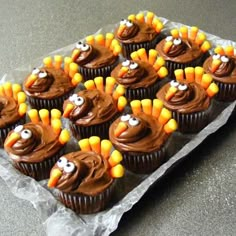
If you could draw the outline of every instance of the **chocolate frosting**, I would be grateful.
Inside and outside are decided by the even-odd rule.
[[[28,123],[23,125],[24,129],[30,130],[32,132],[32,136],[28,139],[20,138],[12,147],[8,147],[4,146],[6,151],[14,161],[18,162],[35,163],[41,162],[48,158],[49,158],[56,154],[62,147],[58,139],[58,137],[53,131],[52,127],[48,125],[44,125],[41,123],[33,124],[35,123]],[[12,131],[7,135],[9,136],[14,131]]]
[[[159,150],[165,143],[169,135],[165,133],[162,126],[154,116],[148,115],[144,113],[140,113],[137,115],[131,115],[131,119],[135,118],[139,120],[139,124],[135,126],[131,126],[128,122],[124,122],[128,125],[128,129],[121,134],[121,135],[117,137],[114,135],[114,131],[121,120],[120,117],[114,121],[111,125],[109,129],[109,138],[110,140],[116,148],[118,150],[122,152],[147,153],[153,152]]]
[[[111,50],[110,50],[104,46],[97,44],[92,44],[94,45],[90,45],[90,47],[89,51],[83,52],[81,52],[79,56],[75,61],[77,64],[86,68],[100,68],[105,66],[112,65],[117,62],[117,61],[119,57],[114,55]]]
[[[170,83],[165,84],[161,89],[157,92],[156,97],[163,101],[166,108],[170,110],[182,113],[188,113],[197,112],[205,110],[209,107],[210,103],[210,99],[207,94],[205,90],[199,84],[195,83],[190,83],[184,82],[188,87],[188,89],[183,91],[179,90],[175,93],[175,94],[171,99],[167,101],[165,98],[165,96],[167,92],[170,87]]]
[[[211,75],[216,81],[226,83],[236,83],[236,56],[229,58],[229,62],[226,63],[222,62],[218,69],[213,73],[212,74],[211,68],[212,60],[213,60],[212,56],[211,56],[207,58],[204,63],[203,66],[205,72],[211,74]]]
[[[105,122],[113,118],[118,112],[115,102],[112,97],[112,96],[96,89],[92,90],[83,90],[78,92],[77,95],[83,98],[85,102],[80,106],[75,106],[75,107],[72,111],[69,117],[74,124],[84,126],[100,124]],[[74,103],[69,100],[68,98],[64,103],[63,108],[65,111],[65,108],[68,103]]]
[[[59,97],[67,93],[73,89],[75,89],[74,88],[68,75],[66,75],[64,71],[61,69],[56,69],[54,67],[50,68],[41,68],[40,71],[46,71],[48,77],[44,78],[38,78],[31,87],[25,87],[25,83],[26,83],[28,76],[25,80],[23,84],[24,86],[24,90],[27,95],[33,97],[39,97],[45,99],[51,99],[57,97]]]
[[[148,42],[153,40],[158,34],[152,26],[145,23],[141,23],[141,22],[135,20],[134,22],[133,20],[133,26],[129,28],[128,26],[120,37],[117,33],[118,27],[115,31],[115,35],[116,37],[120,42],[125,44],[134,43]]]
[[[19,106],[17,102],[11,97],[5,96],[0,96],[0,128],[2,128],[7,127],[7,126],[16,122],[21,118],[19,115],[18,110]]]
[[[135,70],[129,69],[129,70],[127,74],[126,74],[121,78],[120,79],[118,75],[120,70],[122,66],[122,63],[118,64],[113,70],[110,75],[115,78],[117,82],[117,83],[121,84],[126,88],[136,89],[137,88],[148,87],[152,85],[157,81],[158,77],[156,72],[152,65],[146,62],[142,61],[138,61],[134,60],[138,65],[138,68],[134,69]]]
[[[163,39],[156,45],[156,49],[158,52],[159,56],[161,56],[167,61],[171,61],[181,63],[187,63],[199,58],[204,55],[199,46],[195,43],[194,42],[181,39],[182,41],[183,42],[179,45],[172,45],[173,50],[175,50],[175,53],[171,54],[166,54],[163,50],[166,40],[167,39]],[[182,43],[182,47],[181,45]]]
[[[73,163],[75,167],[73,171],[69,173],[65,171],[63,167],[59,167],[57,162],[52,169],[59,169],[62,171],[62,175],[58,181],[56,186],[61,192],[77,193],[94,196],[102,192],[110,186],[113,182],[113,180],[109,174],[108,169],[108,162],[98,154],[93,152],[76,151],[78,152],[73,152],[62,156],[68,160],[66,161]]]
[[[187,45],[186,43],[181,40],[181,43],[178,45],[173,44],[167,54],[167,55],[171,57],[175,57],[185,53],[187,49],[188,46],[190,47],[191,45]]]

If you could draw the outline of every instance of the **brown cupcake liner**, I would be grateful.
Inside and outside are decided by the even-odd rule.
[[[91,79],[95,79],[93,78],[100,76],[105,77],[110,76],[111,71],[113,70],[118,63],[118,59],[114,64],[100,68],[88,68],[80,66],[79,69],[80,72],[83,76],[84,81]]]
[[[15,127],[19,125],[23,125],[25,122],[26,118],[24,115],[22,118],[15,123],[8,126],[4,128],[0,128],[0,147],[3,147],[4,145],[5,140],[7,136],[10,131],[14,130]]]
[[[49,110],[55,108],[60,110],[61,112],[63,109],[63,104],[66,99],[73,94],[74,90],[74,89],[59,97],[52,99],[46,99],[38,98],[27,96],[28,101],[32,108],[39,109],[44,109],[42,108],[49,109]]]
[[[178,125],[178,131],[179,131],[183,133],[195,133],[201,131],[209,122],[210,108],[208,108],[208,109],[204,111],[187,114],[172,111],[172,117],[177,121]]]
[[[110,120],[100,124],[87,126],[80,126],[70,122],[70,127],[72,134],[75,138],[79,140],[84,138],[88,138],[91,136],[98,136],[102,139],[108,139],[109,137],[109,128],[111,124],[119,115],[120,117],[120,113],[116,115]]]
[[[220,101],[229,102],[236,100],[236,84],[230,83],[231,84],[225,83],[224,83],[217,81],[214,80],[214,82],[218,85],[219,89],[219,92],[216,94],[215,99]]]
[[[136,99],[142,100],[143,99],[148,98],[152,99],[156,98],[156,93],[158,90],[160,86],[159,83],[160,85],[159,80],[152,85],[148,87],[145,88],[145,87],[135,89],[127,88],[126,90],[125,97],[130,101]]]
[[[121,154],[123,154],[123,158],[122,163],[126,169],[134,173],[139,174],[149,174],[158,168],[165,161],[166,155],[166,149],[165,144],[164,146],[160,148],[160,150],[150,153],[139,153],[125,152]]]
[[[106,207],[110,201],[112,194],[114,191],[114,186],[115,181],[111,184],[112,185],[102,192],[94,196],[90,196],[79,194],[68,193],[60,192],[59,195],[60,200],[66,207],[71,209],[77,213],[80,214],[88,214],[95,213],[101,211],[106,208]]]
[[[136,51],[141,48],[145,48],[146,50],[153,49],[154,49],[157,43],[162,40],[162,35],[160,34],[158,34],[153,40],[149,42],[135,43],[128,43],[130,44],[125,43],[121,43],[122,45],[122,53],[125,58],[130,59],[131,59],[130,54],[135,51]]]
[[[17,162],[13,160],[13,166],[18,170],[25,175],[29,176],[33,178],[38,181],[45,179],[48,179],[50,175],[50,172],[52,168],[57,161],[64,153],[64,148],[62,148],[59,152],[43,161],[44,162],[35,163]],[[10,159],[11,158],[11,154],[9,154]]]

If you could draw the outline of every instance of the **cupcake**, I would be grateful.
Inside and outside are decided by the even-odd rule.
[[[126,91],[125,95],[128,100],[140,99],[149,98],[155,98],[155,95],[160,85],[160,81],[167,76],[168,72],[166,68],[164,67],[165,63],[164,59],[161,57],[159,57],[157,51],[153,49],[151,49],[147,52],[143,47],[137,51],[133,52],[131,55],[132,60],[126,60],[118,64],[111,73],[111,76],[115,78],[117,82],[125,87]]]
[[[71,56],[74,63],[78,64],[80,73],[83,75],[85,80],[93,79],[96,77],[101,76],[105,77],[110,75],[111,70],[115,67],[118,62],[119,58],[119,54],[121,51],[121,47],[118,41],[114,39],[114,35],[111,33],[107,33],[106,35],[100,34],[93,36],[93,35],[86,37],[85,42],[80,41],[76,44]]]
[[[130,54],[135,51],[141,48],[146,48],[144,49],[148,50],[155,47],[156,43],[160,41],[162,36],[161,31],[163,27],[163,23],[151,12],[147,12],[146,16],[142,13],[135,15],[131,15],[126,19],[121,20],[118,27],[115,31],[115,36],[122,45],[122,53],[124,57],[130,59]]]
[[[232,46],[228,46],[224,48],[220,46],[219,46],[215,48],[215,54],[207,58],[203,65],[204,70],[205,72],[210,74],[213,78],[215,83],[219,86],[219,92],[216,96],[216,99],[222,101],[227,102],[234,101],[236,98],[236,57],[235,50]]]
[[[126,98],[122,95],[126,92],[122,85],[116,86],[115,79],[111,77],[107,77],[105,80],[103,77],[97,77],[93,80],[89,80],[84,83],[85,89],[78,92],[70,96],[64,103],[63,109],[64,111],[63,116],[69,120],[70,128],[75,138],[79,139],[83,138],[87,138],[94,135],[104,138],[108,138],[108,132],[109,126],[113,121],[116,117],[120,115],[126,105]]]
[[[21,86],[18,84],[12,84],[9,82],[7,82],[2,85],[0,85],[0,147],[3,147],[4,142],[6,137],[8,133],[9,132],[17,126],[21,124],[25,123],[25,114],[27,110],[27,106],[25,102],[26,98],[26,97],[25,93],[21,91]]]
[[[206,58],[209,54],[208,51],[211,47],[210,42],[206,41],[206,37],[204,33],[199,31],[197,27],[192,27],[189,30],[185,25],[179,29],[171,29],[171,35],[163,39],[156,46],[156,50],[158,51],[159,55],[163,57],[166,62],[166,66],[169,72],[169,76],[174,76],[173,72],[176,69],[183,69],[186,67],[190,67],[201,66]]]
[[[61,130],[60,111],[55,109],[51,110],[51,117],[50,119],[49,111],[45,109],[40,110],[39,112],[35,109],[33,109],[28,112],[31,122],[21,125],[16,126],[14,130],[10,131],[6,139],[4,144],[4,148],[12,162],[13,166],[17,169],[22,173],[33,178],[38,181],[49,177],[50,171],[53,165],[57,162],[58,158],[62,155],[64,151],[64,147],[66,143],[69,139],[69,132],[66,130]]]
[[[78,64],[72,63],[72,59],[68,57],[64,57],[64,64],[62,56],[56,55],[53,62],[51,57],[44,58],[44,66],[41,68],[34,68],[31,73],[24,81],[24,90],[27,96],[29,103],[32,108],[40,109],[42,108],[51,109],[56,108],[62,110],[63,101],[68,98],[73,92],[78,83],[82,81],[82,76],[78,73]],[[61,67],[63,63],[63,68]]]
[[[158,168],[167,158],[168,141],[171,133],[177,129],[177,124],[175,120],[171,118],[172,116],[170,111],[163,107],[163,102],[155,98],[154,100],[148,99],[140,100],[134,100],[130,103],[133,114],[128,113],[117,118],[111,125],[109,129],[109,138],[116,149],[122,153],[123,157],[122,163],[126,169],[138,174],[149,174]]]
[[[219,91],[218,86],[214,83],[212,78],[210,74],[205,74],[202,67],[188,67],[184,70],[180,69],[175,70],[176,79],[166,84],[157,92],[156,97],[163,101],[166,108],[172,111],[173,117],[178,123],[179,127],[179,131],[186,133],[193,133],[198,132],[202,129],[209,123],[210,119],[210,115],[212,104],[212,97]]]
[[[104,140],[100,141],[100,137],[94,136],[88,139],[84,139],[79,142],[81,150],[69,153],[60,157],[56,164],[53,167],[50,174],[50,178],[48,182],[48,187],[52,188],[53,187],[59,190],[59,199],[65,206],[80,214],[87,214],[101,211],[107,207],[111,200],[115,185],[115,179],[124,176],[124,169],[120,162],[122,159],[122,155],[116,150],[112,150],[112,143],[108,140]]]

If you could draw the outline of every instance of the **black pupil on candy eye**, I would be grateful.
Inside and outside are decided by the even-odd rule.
[[[70,167],[70,164],[68,163],[65,165],[68,167]]]

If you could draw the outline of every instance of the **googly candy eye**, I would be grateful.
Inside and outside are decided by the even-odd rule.
[[[227,63],[229,60],[230,59],[226,56],[221,56],[221,61],[225,63]]]
[[[136,62],[132,62],[131,64],[130,62],[129,68],[133,70],[137,68],[138,68],[138,64]]]
[[[82,44],[81,49],[83,51],[88,51],[90,47],[88,44]]]
[[[215,54],[212,56],[213,60],[217,60],[220,59],[221,55],[220,57],[220,54]]]
[[[78,95],[76,94],[74,94],[70,96],[69,99],[70,102],[73,102],[77,99]]]
[[[141,122],[136,118],[133,117],[129,119],[129,124],[132,126],[136,126]]]
[[[45,78],[47,76],[47,72],[39,72],[38,77],[41,78]]]
[[[185,84],[180,84],[178,87],[179,90],[182,91],[183,91],[187,90],[188,86]]]
[[[36,75],[41,71],[37,68],[33,68],[32,73],[34,75]]]
[[[172,36],[168,36],[165,38],[165,41],[169,42],[167,41],[172,41],[173,39],[173,37]]]
[[[179,38],[175,39],[174,39],[173,43],[175,44],[173,45],[180,45],[181,43],[181,39]]]
[[[126,61],[122,62],[122,66],[127,67],[130,65],[130,60],[124,60]]]
[[[79,42],[76,43],[76,48],[81,49],[81,48],[83,44],[80,40]]]
[[[14,130],[14,132],[18,133],[22,131],[23,129],[23,125],[18,125],[20,126],[16,126]]]
[[[60,168],[64,168],[64,167],[68,162],[66,158],[64,157],[60,157],[58,161],[57,162],[58,167]]]
[[[127,21],[126,19],[122,19],[120,22],[120,25],[126,25]]]
[[[178,87],[179,86],[179,82],[174,80],[173,79],[170,83],[171,86],[174,87]]]
[[[131,118],[130,114],[124,114],[126,115],[122,115],[120,119],[121,119],[122,122],[126,122],[127,121]]]
[[[25,129],[21,131],[21,138],[24,139],[28,139],[32,137],[32,133],[29,129]]]
[[[70,173],[74,171],[75,167],[75,165],[71,162],[67,162],[64,167],[64,171],[67,173]]]
[[[133,24],[130,20],[126,22],[126,26],[128,27],[132,27],[133,25]]]
[[[82,106],[80,105],[84,104],[84,98],[79,96],[74,100],[75,105],[78,106]]]

